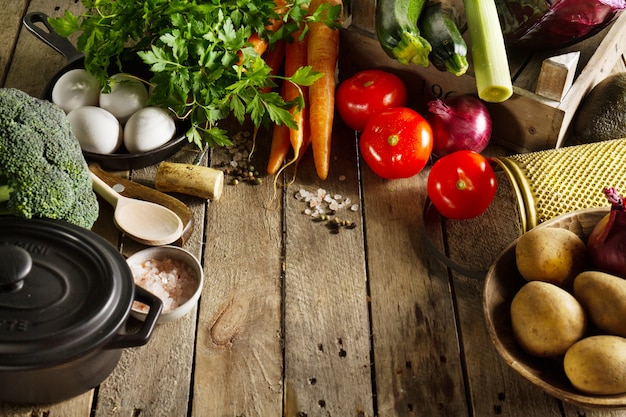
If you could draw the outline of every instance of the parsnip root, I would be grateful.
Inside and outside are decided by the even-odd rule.
[[[221,170],[197,165],[179,163],[163,162],[159,166],[155,178],[155,186],[157,190],[164,192],[173,192],[191,195],[210,200],[218,200],[221,196],[223,190],[224,174]]]

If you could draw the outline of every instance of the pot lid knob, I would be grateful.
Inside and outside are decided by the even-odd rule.
[[[0,245],[0,265],[4,265],[0,270],[0,293],[5,293],[19,290],[23,285],[23,281],[32,269],[32,259],[28,251],[20,247],[13,245]]]

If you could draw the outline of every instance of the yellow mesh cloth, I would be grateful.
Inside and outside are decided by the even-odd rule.
[[[622,192],[626,191],[626,138],[614,140],[566,147],[503,157],[491,158],[495,163],[505,171],[513,186],[520,206],[522,232],[530,229],[540,223],[562,214],[585,208],[610,206],[602,191],[603,187],[615,187]]]

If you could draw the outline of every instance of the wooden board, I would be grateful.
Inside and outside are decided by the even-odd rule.
[[[368,293],[364,253],[356,253],[349,248],[363,247],[363,227],[357,163],[355,156],[355,141],[350,132],[336,122],[333,134],[332,162],[328,181],[320,181],[314,171],[311,152],[298,170],[296,181],[285,190],[285,213],[286,241],[284,287],[285,316],[285,379],[287,404],[299,415],[373,415],[370,346],[369,328]],[[354,229],[343,229],[336,235],[327,227],[325,222],[316,222],[304,212],[308,206],[294,196],[302,189],[313,194],[323,189],[332,197],[349,198],[358,208],[354,211],[347,207],[338,210],[334,217],[356,223]]]
[[[443,266],[423,256],[429,252],[425,243],[421,212],[425,203],[426,171],[409,180],[384,181],[365,168],[363,175],[364,201],[367,221],[368,248],[368,265],[371,294],[373,344],[376,355],[376,381],[380,415],[439,415],[460,416],[468,413],[463,376],[463,365],[456,354],[460,343],[456,329],[450,284]],[[432,278],[422,279],[425,274]],[[393,282],[401,285],[389,285]]]
[[[272,190],[272,184],[267,182],[257,186],[246,184],[232,185],[232,179],[227,177],[222,197],[219,201],[211,203],[207,212],[205,242],[203,251],[206,279],[206,292],[201,298],[196,347],[192,415],[247,415],[279,415],[283,401],[282,365],[281,286],[282,255],[281,210],[266,210],[266,201]],[[213,164],[230,163],[234,156],[222,149],[213,155]],[[243,131],[250,134],[250,130],[234,129],[233,136]]]
[[[422,210],[429,167],[413,178],[388,182],[375,176],[359,157],[356,137],[337,118],[329,179],[323,182],[316,178],[310,153],[303,162],[294,183],[275,192],[270,176],[259,185],[226,185],[222,199],[212,202],[176,195],[192,207],[196,219],[194,232],[184,246],[202,260],[207,280],[196,311],[179,321],[158,326],[147,346],[125,350],[117,368],[99,387],[75,398],[55,404],[23,406],[0,404],[1,417],[216,416],[356,416],[360,417],[471,416],[619,417],[624,411],[586,410],[556,401],[510,370],[497,354],[488,337],[482,313],[480,280],[448,269],[432,255],[427,238],[454,260],[472,267],[485,268],[519,231],[514,198],[502,181],[495,202],[484,215],[471,221],[442,222],[438,217],[423,219]],[[7,26],[10,57],[5,87],[18,87],[37,95],[48,77],[65,64],[58,54],[23,30],[18,34]],[[355,210],[339,210],[335,216],[355,223],[355,227],[333,235],[323,222],[315,222],[304,213],[304,203],[294,197],[300,188],[313,192],[321,188],[357,203]],[[127,256],[143,246],[123,238],[112,222],[112,209],[104,204],[94,229]],[[52,14],[81,6],[73,0],[32,0],[29,10],[42,10]],[[156,166],[118,174],[152,187]],[[267,158],[268,132],[259,135],[253,164],[262,171]],[[210,152],[211,162],[230,161],[233,156],[226,148]],[[23,3],[12,2],[8,21],[17,26]],[[172,160],[187,163],[195,157],[195,151],[184,150]],[[371,10],[371,2],[353,2],[353,10]],[[487,154],[502,154],[505,150],[491,146]]]
[[[27,0],[21,0],[19,1],[12,1],[5,5],[0,10],[0,19],[5,27],[6,32],[11,35],[9,38],[4,40],[0,45],[0,85],[3,85],[10,65],[9,59],[12,55],[12,51],[16,47],[15,42],[22,25],[21,18],[27,5]]]
[[[566,48],[555,50],[532,52],[508,50],[509,64],[513,82],[514,94],[510,99],[502,103],[488,103],[493,122],[493,141],[515,152],[525,152],[559,147],[567,142],[569,127],[580,103],[588,91],[611,72],[616,65],[624,66],[624,55],[626,51],[626,13],[622,13],[615,21],[602,31],[590,38]],[[426,111],[426,103],[436,97],[443,97],[450,94],[477,94],[470,55],[470,69],[467,74],[457,77],[448,73],[437,71],[432,65],[427,68],[411,65],[401,65],[386,55],[377,40],[369,23],[368,16],[358,16],[359,13],[372,13],[372,8],[363,4],[354,10],[352,18],[353,25],[344,31],[340,55],[347,58],[340,62],[340,77],[345,78],[359,70],[367,68],[386,68],[398,73],[409,88],[413,106],[423,113]],[[542,61],[551,56],[558,55],[579,50],[581,54],[573,85],[561,101],[555,101],[534,93]],[[371,0],[364,3],[375,3]]]

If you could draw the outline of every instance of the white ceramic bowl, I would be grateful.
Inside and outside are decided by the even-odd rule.
[[[196,257],[189,252],[177,246],[158,246],[142,250],[127,258],[127,262],[133,273],[136,284],[158,296],[164,303],[163,310],[157,323],[171,322],[189,313],[197,302],[201,294],[204,279],[202,266]],[[161,267],[174,268],[167,284],[147,284],[154,283],[153,279],[141,279],[141,275],[148,269],[154,272],[160,271]],[[135,302],[131,311],[132,316],[143,321],[147,315],[147,311],[143,311]],[[172,289],[176,287],[183,292],[178,297],[171,296]],[[185,275],[187,280],[185,285],[173,280],[180,280],[181,275]],[[147,267],[144,262],[156,260]],[[186,274],[181,274],[182,269],[187,270]],[[177,306],[171,306],[176,301]],[[186,266],[181,267],[181,263]]]

